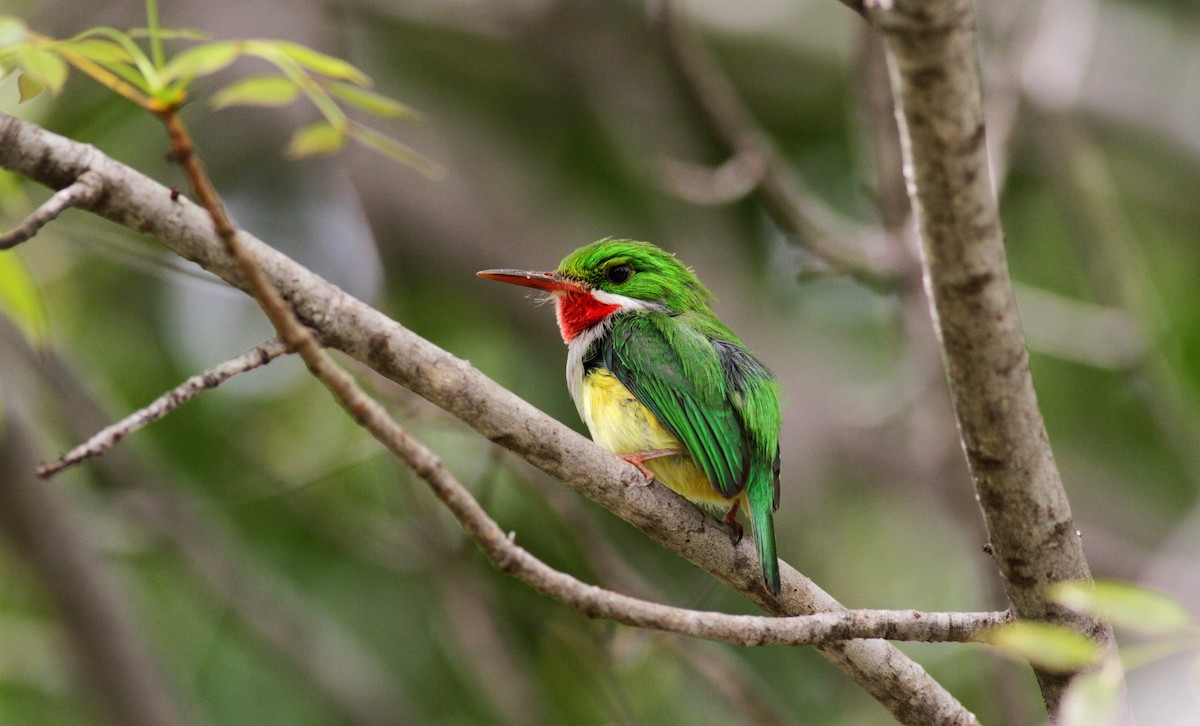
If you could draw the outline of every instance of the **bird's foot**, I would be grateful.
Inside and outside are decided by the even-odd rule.
[[[653,459],[680,454],[680,451],[673,449],[662,449],[632,454],[619,454],[620,457],[637,468],[642,473],[645,478],[645,482],[640,486],[648,486],[656,479],[656,475],[646,467],[644,462]]]
[[[737,516],[740,506],[740,502],[735,502],[725,516],[722,521],[733,529],[733,536],[732,540],[734,545],[738,544],[742,538],[744,533],[743,527],[737,520]]]

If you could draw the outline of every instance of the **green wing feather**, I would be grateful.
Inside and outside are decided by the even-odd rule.
[[[779,507],[779,433],[781,426],[781,415],[779,403],[779,387],[774,375],[741,345],[723,341],[713,342],[724,370],[731,401],[750,440],[751,452],[751,478],[764,480],[769,483],[771,510]]]
[[[604,354],[604,364],[656,418],[678,438],[718,492],[729,499],[738,495],[745,486],[749,469],[749,442],[730,397],[724,369],[716,348],[705,336],[676,317],[660,313],[636,313],[616,317]]]

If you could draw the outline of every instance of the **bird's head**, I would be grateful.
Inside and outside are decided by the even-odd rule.
[[[604,239],[580,248],[566,257],[554,273],[504,269],[480,271],[477,276],[546,291],[555,298],[558,320],[564,340],[569,343],[582,333],[604,323],[610,316],[619,312],[649,310],[677,314],[692,311],[708,311],[712,297],[692,272],[671,254],[649,243],[629,240]]]

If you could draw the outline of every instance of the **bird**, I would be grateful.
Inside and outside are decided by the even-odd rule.
[[[724,519],[739,540],[743,530],[736,517],[744,509],[751,525],[764,585],[773,595],[781,592],[773,517],[780,503],[780,386],[775,376],[710,309],[713,297],[691,270],[670,253],[648,242],[608,238],[577,248],[552,272],[494,268],[476,273],[479,277],[547,292],[555,304],[558,326],[568,348],[566,374],[569,392],[595,443],[636,466],[650,484],[654,480]]]

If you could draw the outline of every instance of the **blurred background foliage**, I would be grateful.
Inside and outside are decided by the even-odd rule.
[[[922,292],[912,279],[880,289],[833,272],[778,226],[754,193],[711,206],[682,200],[676,160],[715,167],[728,158],[695,107],[644,4],[574,0],[259,0],[249,3],[168,0],[161,7],[164,26],[200,28],[216,36],[290,39],[348,59],[373,77],[376,89],[421,110],[425,120],[386,129],[447,169],[439,182],[357,147],[330,158],[288,162],[282,155],[292,131],[317,117],[310,108],[208,110],[205,91],[265,69],[248,60],[198,85],[184,115],[238,223],[580,430],[561,375],[565,354],[549,309],[472,274],[487,267],[553,268],[575,246],[608,235],[647,239],[679,254],[718,296],[717,311],[780,376],[786,391],[780,554],[850,607],[995,610],[1005,604],[954,428]],[[738,649],[591,622],[491,569],[422,487],[346,418],[294,360],[284,359],[208,394],[127,441],[118,452],[57,478],[111,564],[180,697],[198,723],[314,724],[370,722],[493,723],[890,723],[887,712],[809,649]],[[1148,582],[1200,608],[1200,253],[1200,12],[1189,0],[1026,0],[980,4],[981,64],[1007,240],[1043,412],[1095,575]],[[269,327],[249,300],[129,232],[74,210],[16,252],[39,287],[50,324],[42,353],[4,326],[3,406],[33,421],[37,458],[48,459],[184,379],[269,337]],[[859,18],[832,0],[687,1],[684,11],[753,116],[815,199],[869,232],[886,226],[899,177],[874,140],[891,118],[870,97],[879,59]],[[588,581],[684,606],[745,613],[753,607],[630,528],[420,400],[350,363],[527,549]],[[36,573],[0,549],[0,723],[91,723],[96,719]],[[0,82],[0,106],[183,188],[158,122],[76,73],[61,96],[17,106],[15,82]],[[986,723],[1032,723],[1042,716],[1030,672],[972,645],[902,645]],[[4,0],[37,31],[63,38],[97,25],[144,26],[141,1]],[[1130,674],[1131,699],[1143,723],[1182,723],[1197,710],[1196,683],[1170,661]],[[47,190],[4,181],[4,226],[13,226]],[[893,223],[885,244],[909,245],[912,236]]]

